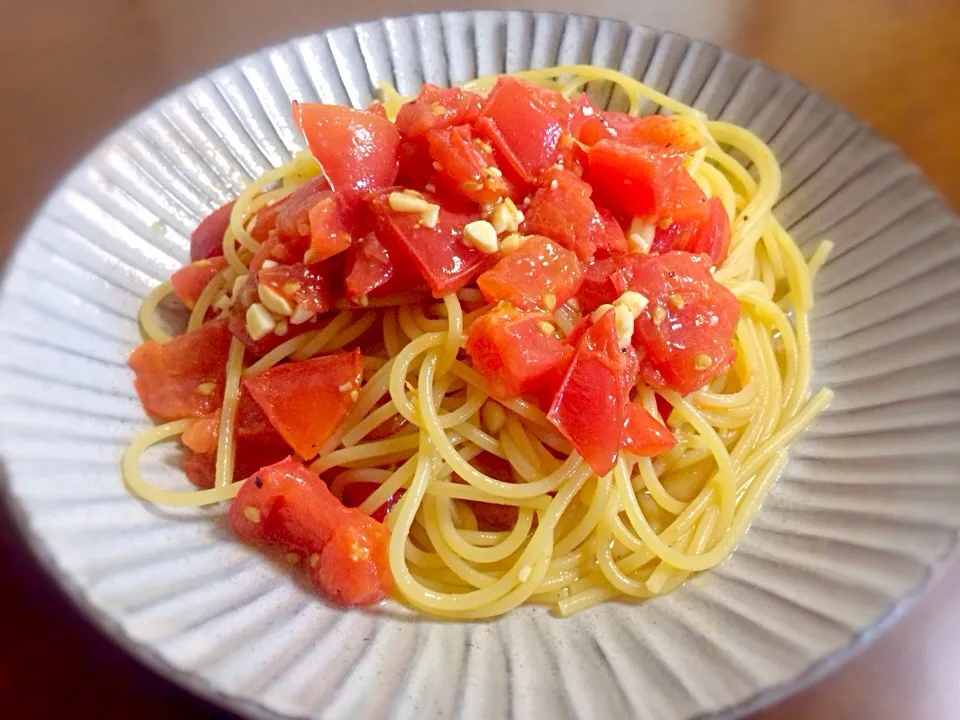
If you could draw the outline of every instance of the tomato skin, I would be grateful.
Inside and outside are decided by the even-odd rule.
[[[181,435],[180,440],[189,449],[198,454],[215,453],[217,446],[217,431],[219,423],[219,417],[216,413],[211,415],[199,418]]]
[[[526,182],[535,183],[541,174],[558,161],[560,137],[568,130],[570,123],[570,105],[559,93],[513,77],[500,77],[488,95],[476,124],[477,129],[487,137]]]
[[[288,458],[260,470],[242,486],[230,509],[230,526],[239,538],[261,548],[297,554],[300,564],[305,565],[311,583],[326,599],[343,606],[369,605],[382,600],[393,586],[388,559],[389,531],[381,524],[353,508],[347,508],[334,497],[320,478],[298,461]]]
[[[500,259],[495,266],[478,277],[477,283],[487,301],[505,301],[521,310],[533,310],[537,308],[552,309],[561,305],[575,295],[583,280],[583,271],[575,253],[566,249],[542,236],[534,236],[527,239],[519,249]],[[547,308],[543,297],[548,294],[553,294],[553,305]]]
[[[354,391],[358,391],[363,381],[363,358],[359,349],[276,366],[244,379],[243,386],[260,406],[271,423],[299,456],[305,459],[312,459],[355,403]]]
[[[396,118],[396,127],[406,137],[426,136],[429,132],[458,125],[471,124],[478,117],[483,99],[480,95],[457,87],[449,88],[442,88],[429,83],[425,83],[416,99],[401,106]]]
[[[719,198],[714,197],[707,200],[707,214],[702,219],[683,222],[675,222],[666,228],[657,228],[651,249],[653,253],[663,253],[676,250],[697,254],[705,253],[711,257],[714,265],[719,267],[727,257],[731,238],[730,222],[725,209]]]
[[[223,254],[223,238],[229,223],[231,213],[235,202],[231,201],[213,212],[202,220],[190,235],[190,261],[195,261],[212,258]]]
[[[611,310],[605,314],[587,330],[578,344],[572,360],[546,417],[574,447],[597,474],[603,476],[613,468],[620,448],[623,424],[623,409],[629,388],[636,376],[629,377],[630,359],[619,350],[615,325],[614,314]]]
[[[655,388],[670,388],[681,394],[688,394],[729,369],[737,356],[732,342],[740,314],[740,306],[735,296],[725,287],[713,279],[709,272],[711,261],[708,256],[675,251],[661,255],[647,256],[645,261],[633,268],[631,277],[624,282],[625,286],[646,296],[650,302],[636,321],[633,342],[642,355],[640,371],[646,382]]]
[[[474,141],[472,129],[466,124],[432,131],[426,135],[432,160],[436,163],[438,176],[444,180],[451,193],[480,204],[493,204],[506,195],[508,188],[498,167],[492,152],[484,152],[481,144]]]
[[[621,252],[626,250],[626,242],[620,229],[611,216],[601,216],[591,198],[592,188],[570,171],[550,169],[544,176],[542,185],[532,197],[530,204],[524,209],[525,219],[522,227],[523,233],[543,235],[574,251],[583,262],[591,262],[600,247],[606,248],[608,252]]]
[[[627,402],[624,411],[624,421],[622,441],[622,447],[635,455],[644,456],[653,456],[662,454],[673,448],[676,443],[676,439],[672,432],[659,422],[638,402]]]
[[[586,316],[602,304],[610,304],[620,295],[611,278],[620,267],[616,258],[606,257],[592,261],[584,266],[583,280],[576,296],[580,305],[581,313]]]
[[[421,226],[419,214],[393,211],[389,203],[389,194],[395,190],[387,189],[372,196],[368,201],[375,218],[376,236],[396,262],[404,262],[417,270],[437,298],[455,291],[470,282],[493,262],[493,258],[472,247],[465,245],[462,239],[463,229],[466,224],[479,218],[479,212],[463,212],[441,206],[438,221],[433,229]],[[438,203],[436,196],[425,192],[427,202]]]
[[[541,322],[550,322],[552,315],[537,312],[525,313],[506,305],[495,308],[477,320],[471,325],[466,344],[466,351],[477,371],[485,378],[492,394],[500,399],[507,399],[524,394],[536,392],[540,384],[563,358],[561,341],[552,333],[545,334],[540,326]]]
[[[329,105],[317,103],[301,103],[294,101],[293,106],[293,118],[305,137],[311,152],[320,163],[332,188],[345,196],[355,196],[393,184],[397,176],[400,134],[394,124],[378,114],[338,105]]]
[[[226,320],[216,320],[207,323],[197,330],[174,338],[162,345],[150,340],[136,348],[130,356],[129,363],[135,374],[135,387],[144,409],[153,418],[166,421],[207,415],[221,406],[225,377],[225,368],[230,342],[230,333]],[[212,383],[214,387],[210,393],[201,392],[199,388],[203,383]]]
[[[171,276],[174,294],[188,309],[192,309],[203,290],[216,275],[226,267],[227,261],[221,255],[213,258],[194,261],[174,272]]]

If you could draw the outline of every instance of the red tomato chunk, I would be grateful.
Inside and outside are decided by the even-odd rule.
[[[268,419],[300,457],[308,460],[314,457],[354,404],[363,378],[363,357],[358,349],[352,352],[334,354],[291,363],[281,364],[245,379],[242,384],[262,409]]]
[[[229,223],[231,213],[235,202],[231,201],[204,218],[193,232],[190,239],[190,257],[191,261],[203,260],[223,254],[223,238]]]
[[[478,94],[456,88],[441,88],[426,82],[415,100],[404,104],[400,109],[396,118],[396,127],[405,136],[423,136],[431,131],[474,122],[479,115],[482,99]]]
[[[385,598],[393,583],[388,560],[389,532],[383,525],[355,509],[347,508],[334,497],[320,478],[295,459],[287,459],[261,469],[244,483],[230,508],[230,523],[235,534],[243,540],[263,549],[284,552],[288,560],[305,566],[309,578],[314,587],[331,602],[345,606],[371,605]]]
[[[206,324],[195,331],[175,338],[162,345],[151,340],[138,347],[130,356],[129,363],[136,376],[135,387],[146,412],[154,418],[166,421],[206,415],[220,407],[224,388],[225,368],[231,337],[226,320],[217,320]]]
[[[598,475],[604,475],[612,469],[616,461],[623,434],[623,412],[630,388],[636,378],[635,358],[619,349],[614,317],[614,312],[606,313],[588,329],[577,346],[576,351],[547,415],[548,419],[574,447]]]
[[[646,262],[634,268],[631,276],[625,283],[626,288],[639,292],[648,298],[649,303],[636,321],[633,339],[634,344],[641,352],[641,371],[645,380],[655,388],[671,388],[682,394],[688,394],[729,369],[737,356],[732,344],[740,313],[740,307],[735,295],[711,277],[709,256],[677,252],[671,252],[660,256],[649,256]]]
[[[321,164],[324,174],[334,189],[345,196],[354,196],[393,184],[397,176],[400,134],[394,124],[375,113],[337,105],[293,102],[293,116],[305,138],[312,154]]]
[[[583,271],[576,254],[541,236],[534,236],[527,239],[519,249],[504,257],[491,269],[479,276],[477,283],[487,301],[506,301],[521,310],[534,310],[538,308],[550,311],[566,302],[575,295],[582,281]]]
[[[658,455],[668,451],[676,444],[676,440],[672,432],[658,422],[640,403],[627,403],[624,410],[624,423],[622,441],[622,447],[635,455],[646,456]]]
[[[204,289],[214,277],[226,267],[227,263],[223,256],[195,261],[174,272],[171,277],[174,293],[179,300],[188,308],[192,309]]]
[[[485,378],[493,395],[505,399],[536,392],[540,384],[563,359],[562,344],[555,334],[550,322],[552,315],[538,312],[524,313],[506,304],[491,311],[474,322],[470,329],[466,345],[466,350],[476,370]]]

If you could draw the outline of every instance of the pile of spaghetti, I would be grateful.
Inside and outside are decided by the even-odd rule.
[[[206,505],[231,501],[231,524],[238,537],[302,567],[320,594],[342,605],[370,604],[388,595],[426,614],[461,619],[497,616],[525,602],[550,604],[563,616],[616,597],[645,598],[671,591],[692,574],[716,566],[733,551],[785,463],[788,445],[832,399],[827,389],[809,396],[811,279],[830,251],[825,241],[808,260],[772,214],[782,179],[771,150],[745,129],[715,121],[613,70],[575,65],[479,79],[457,89],[426,86],[410,101],[388,88],[368,110],[294,102],[293,113],[310,149],[263,176],[200,224],[191,238],[191,263],[145,298],[140,317],[147,341],[130,356],[140,399],[158,425],[137,436],[123,458],[123,477],[133,493],[161,505]],[[182,466],[196,490],[171,490],[148,483],[140,474],[140,456],[153,445],[176,436],[184,446]],[[173,293],[190,311],[185,331],[172,338],[157,323],[157,306]],[[582,91],[602,84],[629,99],[629,112],[602,111]],[[659,115],[637,116],[645,100],[662,108]]]

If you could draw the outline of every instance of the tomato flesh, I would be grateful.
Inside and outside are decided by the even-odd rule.
[[[441,88],[426,82],[416,99],[401,106],[396,118],[396,126],[403,135],[409,137],[425,136],[431,131],[461,125],[473,123],[478,117],[483,99],[480,95],[456,87],[450,88]]]
[[[332,192],[328,196],[322,198],[311,207],[308,213],[308,218],[312,255],[311,262],[322,261],[346,250],[352,244],[352,230],[355,224],[355,209],[349,205],[344,198]]]
[[[653,456],[668,452],[676,443],[676,439],[672,432],[654,418],[639,402],[629,402],[625,405],[622,447],[635,455],[644,456]]]
[[[479,531],[507,531],[512,529],[516,524],[518,517],[518,506],[476,501],[466,501],[474,514]],[[484,474],[497,480],[511,483],[515,482],[511,464],[507,460],[485,451],[477,455],[470,464]]]
[[[502,173],[497,166],[492,151],[485,151],[489,146],[473,136],[470,126],[456,126],[429,132],[427,136],[431,156],[440,177],[446,181],[445,185],[453,195],[459,195],[473,202],[484,204],[493,204],[508,194],[508,188]]]
[[[146,342],[133,351],[128,361],[135,374],[135,387],[145,411],[154,418],[166,421],[206,415],[220,407],[224,388],[225,368],[231,337],[226,320],[215,320],[194,331],[177,337],[162,345],[152,341]]]
[[[558,161],[560,139],[570,125],[570,105],[559,93],[514,77],[500,77],[488,95],[476,124],[477,129],[488,137],[525,181],[534,183],[545,170]]]
[[[293,102],[293,117],[305,137],[311,152],[323,168],[323,172],[333,189],[346,196],[355,196],[393,184],[397,176],[400,133],[391,121],[375,113],[337,105]]]
[[[353,405],[363,379],[363,358],[359,349],[276,366],[245,379],[243,385],[287,443],[304,459],[313,458]]]
[[[714,280],[709,271],[711,261],[708,256],[677,252],[649,257],[633,268],[631,277],[624,280],[623,285],[646,296],[650,301],[635,323],[633,342],[642,355],[641,372],[646,382],[655,388],[670,388],[681,394],[688,394],[729,369],[737,356],[732,344],[740,313],[740,306],[735,296],[725,287]]]
[[[190,241],[190,257],[191,261],[207,259],[223,254],[223,238],[228,226],[232,210],[235,202],[231,201],[216,210],[202,220],[191,234]]]
[[[623,423],[623,408],[629,388],[636,377],[629,377],[629,359],[618,347],[614,313],[610,311],[606,313],[587,330],[578,344],[572,360],[546,417],[573,446],[598,475],[604,475],[613,469],[621,443]]]
[[[342,272],[342,264],[337,257],[327,261],[309,264],[278,265],[268,268],[261,268],[257,275],[258,284],[269,287],[289,301],[293,306],[299,305],[306,311],[320,314],[330,310],[339,295]]]
[[[230,522],[233,532],[243,540],[266,550],[278,550],[297,557],[298,564],[303,565],[313,586],[327,599],[339,605],[350,606],[368,605],[382,600],[393,586],[388,557],[389,532],[382,524],[353,508],[347,508],[335,498],[320,478],[298,461],[289,458],[262,468],[243,484],[230,509]]]
[[[602,216],[591,199],[592,187],[568,170],[551,170],[545,175],[543,186],[532,196],[530,204],[524,209],[525,218],[522,229],[525,233],[543,235],[574,251],[583,262],[590,262],[602,246],[608,253],[624,252],[627,248],[623,233],[611,216]]]
[[[541,382],[562,359],[563,354],[561,342],[553,332],[544,332],[545,326],[552,318],[550,314],[537,312],[525,313],[509,306],[502,306],[490,311],[471,325],[465,349],[474,367],[485,379],[493,395],[504,400],[524,394],[536,392]]]
[[[725,209],[719,198],[714,197],[707,200],[707,212],[705,218],[684,222],[675,222],[666,228],[657,228],[651,250],[655,253],[663,253],[676,250],[697,254],[704,253],[711,257],[715,266],[720,266],[727,257],[731,238],[730,222]]]
[[[403,258],[417,270],[436,298],[459,290],[478,275],[492,262],[490,257],[463,242],[463,230],[466,224],[479,218],[479,212],[464,212],[440,207],[439,218],[434,228],[423,226],[417,213],[398,212],[392,209],[389,202],[390,190],[384,190],[371,197],[369,204],[375,216],[376,236],[392,257]],[[438,203],[436,196],[424,193],[427,202]]]
[[[505,301],[522,310],[533,310],[539,308],[550,310],[563,304],[576,294],[582,281],[583,271],[575,253],[570,251],[542,236],[534,236],[527,239],[520,248],[500,259],[495,266],[478,277],[477,283],[487,301]]]
[[[702,145],[701,139],[692,127],[677,118],[658,115],[639,117],[620,112],[604,111],[592,115],[582,124],[578,138],[583,143],[591,146],[604,139],[614,139],[625,144],[637,146],[646,146],[668,155],[679,156],[695,151]]]
[[[359,481],[350,483],[343,487],[343,501],[345,506],[349,508],[356,508],[363,504],[380,486],[376,483],[372,482]],[[385,522],[386,516],[404,494],[405,490],[401,487],[369,516],[380,523]]]
[[[221,256],[194,261],[173,273],[171,278],[174,294],[187,308],[193,309],[203,290],[216,275],[226,267],[227,261]]]

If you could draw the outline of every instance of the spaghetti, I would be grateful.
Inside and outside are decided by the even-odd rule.
[[[471,328],[492,309],[472,283],[437,300],[407,293],[359,304],[342,301],[322,322],[250,360],[240,339],[230,339],[221,402],[217,411],[215,478],[209,489],[176,491],[157,488],[140,476],[140,458],[151,446],[189,431],[195,420],[179,419],[148,429],[133,441],[121,461],[125,483],[139,497],[163,505],[211,505],[235,498],[244,481],[234,481],[241,382],[282,364],[303,361],[365,342],[362,385],[349,409],[312,459],[311,469],[329,479],[332,492],[342,501],[357,483],[373,487],[358,509],[369,516],[396,500],[383,522],[390,531],[388,553],[395,598],[424,613],[449,619],[496,617],[526,602],[548,604],[564,616],[616,597],[646,598],[672,591],[692,574],[717,566],[734,550],[785,463],[788,446],[833,399],[825,388],[810,396],[811,352],[808,317],[813,303],[812,279],[832,248],[826,241],[807,260],[771,212],[782,187],[779,165],[768,147],[747,130],[714,120],[614,70],[581,65],[520,72],[516,76],[575,98],[588,83],[609,82],[627,95],[634,116],[643,100],[651,101],[692,127],[704,144],[684,160],[686,170],[707,197],[719,199],[731,227],[729,254],[712,276],[739,300],[740,316],[733,340],[737,358],[730,369],[689,394],[637,382],[636,401],[676,436],[672,449],[651,458],[620,451],[612,471],[598,475],[536,403],[525,397],[494,398],[487,380],[463,353]],[[223,299],[250,274],[250,262],[263,247],[254,232],[262,212],[321,174],[320,164],[305,151],[252,183],[233,204],[222,240],[223,260],[196,299],[187,329],[197,330],[210,314],[230,312]],[[144,300],[139,317],[145,336],[161,345],[172,340],[156,321],[156,308],[174,288],[166,281]],[[568,337],[580,319],[575,303],[564,303],[553,315],[551,330]],[[513,509],[509,526],[491,529],[478,520],[478,503]],[[485,473],[475,459],[489,455],[511,466],[514,482]],[[406,99],[384,87],[382,103],[387,116],[394,119]],[[484,95],[499,78],[487,77],[463,86]]]

